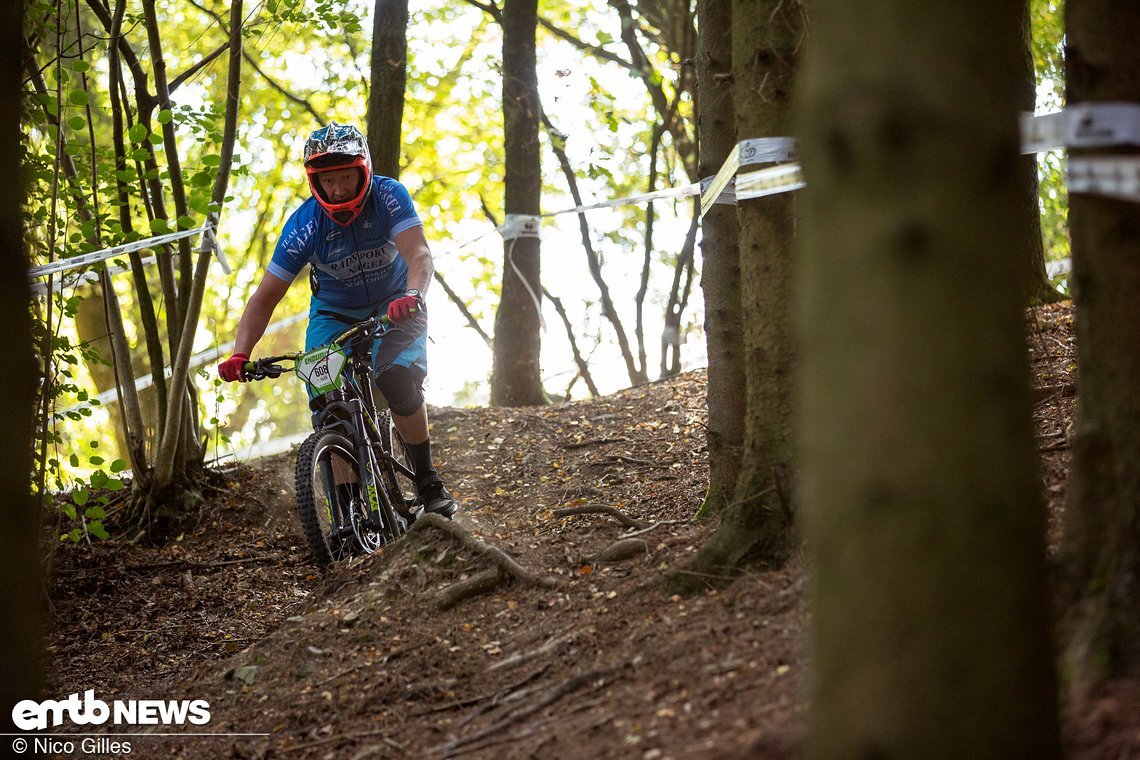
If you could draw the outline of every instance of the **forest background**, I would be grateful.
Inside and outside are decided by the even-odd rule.
[[[170,80],[169,108],[156,108],[155,124],[125,121],[120,127],[134,166],[114,166],[107,25],[115,20],[82,4],[30,4],[26,24],[37,43],[27,64],[24,161],[34,177],[26,208],[34,223],[28,241],[35,265],[171,230],[195,228],[220,209],[218,240],[231,274],[211,263],[191,353],[200,359],[192,371],[210,460],[288,445],[309,426],[299,381],[227,387],[214,378],[212,356],[230,340],[246,299],[259,280],[285,218],[308,193],[298,155],[306,133],[331,119],[364,125],[368,109],[373,6],[365,2],[305,4],[286,0],[248,6],[242,23],[244,61],[225,207],[210,201],[222,167],[228,6],[221,3],[156,3],[149,6]],[[492,356],[488,342],[503,278],[504,256],[496,224],[503,220],[502,28],[488,11],[474,3],[417,3],[409,17],[400,175],[423,218],[443,283],[431,292],[431,375],[425,392],[437,406],[487,403]],[[694,3],[624,3],[541,3],[536,72],[547,129],[541,130],[543,212],[575,206],[561,159],[587,204],[686,185],[695,179]],[[670,374],[706,363],[700,267],[689,232],[695,207],[686,196],[594,210],[585,215],[600,278],[636,348],[643,378]],[[127,466],[101,291],[89,281],[66,282],[52,305],[36,300],[41,329],[50,323],[53,366],[62,369],[41,405],[50,429],[40,455],[44,478],[53,488],[116,483],[115,472]],[[568,398],[613,391],[639,379],[627,368],[588,262],[577,214],[560,214],[543,220],[543,299],[542,381],[549,394]],[[125,230],[113,203],[114,182],[170,173],[163,128],[170,127],[189,190],[185,213],[167,222],[149,210]],[[1038,113],[1062,107],[1061,7],[1037,0],[1031,4]],[[1068,257],[1060,151],[1038,155],[1044,256],[1053,263]],[[147,357],[137,285],[126,272],[112,277],[136,376],[146,375]],[[286,324],[258,347],[268,353],[295,349],[303,344],[303,319],[309,293],[300,277],[275,316]],[[120,25],[139,57],[139,71],[148,72],[145,16],[124,9]],[[154,414],[153,389],[142,390],[143,408]],[[166,301],[158,293],[156,322],[161,326]],[[587,385],[573,351],[589,366]],[[1068,285],[1063,270],[1054,281],[1063,292]],[[102,210],[92,187],[104,194]]]

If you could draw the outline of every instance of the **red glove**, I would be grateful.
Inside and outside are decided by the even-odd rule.
[[[418,290],[409,289],[406,294],[390,302],[387,309],[387,316],[390,322],[394,324],[404,321],[416,314],[418,319],[424,319],[424,302]]]
[[[250,360],[246,354],[240,353],[236,353],[228,359],[218,365],[218,373],[221,378],[228,382],[240,381],[245,382],[243,375],[243,365]]]

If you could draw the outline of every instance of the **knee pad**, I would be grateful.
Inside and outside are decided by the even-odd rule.
[[[420,408],[424,400],[420,385],[412,371],[404,366],[395,365],[381,372],[377,383],[392,412],[400,416],[410,416]]]

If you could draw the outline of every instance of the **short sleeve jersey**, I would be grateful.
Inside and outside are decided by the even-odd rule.
[[[392,239],[403,231],[422,225],[406,188],[393,178],[374,176],[369,196],[361,213],[351,225],[342,227],[330,219],[314,198],[310,197],[292,214],[286,223],[268,267],[269,274],[291,283],[307,263],[312,265],[313,299],[332,308],[365,309],[381,305],[406,289],[407,267]]]

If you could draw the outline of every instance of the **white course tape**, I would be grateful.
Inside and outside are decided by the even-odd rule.
[[[234,340],[194,355],[189,359],[188,369],[192,370],[204,364],[214,361],[231,352],[234,347]],[[269,335],[280,331],[308,317],[310,313],[306,310],[269,325],[262,335]],[[116,401],[118,397],[116,389],[112,388],[93,397],[100,405]],[[135,379],[135,387],[140,390],[153,385],[153,377],[150,373]],[[78,403],[58,413],[65,414],[92,405],[91,401]],[[173,369],[167,368],[164,373],[167,378],[171,377]]]
[[[718,203],[729,203],[724,192],[741,167],[754,164],[794,160],[796,156],[795,139],[790,137],[752,138],[739,142],[733,149],[714,177],[710,179],[702,180],[702,194],[700,217],[704,217],[712,206]],[[746,198],[741,193],[741,186],[738,179],[735,189],[735,198],[740,199]]]
[[[1067,170],[1067,183],[1069,192],[1100,195],[1120,199],[1140,202],[1140,156],[1082,156],[1069,158]]]
[[[1051,278],[1071,271],[1071,258],[1067,258],[1069,257],[1055,261],[1046,262],[1045,267],[1047,275]]]
[[[1062,111],[1039,115],[1021,114],[1022,154],[1028,154],[1066,148],[1083,148],[1125,145],[1140,145],[1140,104],[1117,102],[1090,102],[1071,105]]]
[[[736,179],[736,197],[740,200],[744,200],[767,196],[795,190],[805,187],[805,183],[800,164],[784,164],[777,166],[740,174]]]
[[[541,220],[539,216],[518,214],[507,214],[503,225],[499,228],[504,239],[509,240],[520,238],[541,238]]]
[[[65,274],[52,281],[52,292],[60,293],[65,289],[97,281],[100,276],[97,272],[88,271]],[[47,282],[35,282],[30,285],[32,295],[43,296],[48,292]],[[127,266],[112,265],[107,267],[106,272],[112,276],[130,270]],[[156,263],[157,257],[152,255],[142,259],[142,265],[148,266]]]
[[[737,201],[735,190],[735,178],[732,178],[721,190],[718,196],[713,199],[712,204],[735,205]],[[709,197],[706,195],[715,178],[709,177],[704,179],[700,180],[702,190],[701,194],[702,198]]]
[[[661,190],[587,205],[581,205],[553,212],[542,213],[541,217],[550,217],[573,213],[580,213],[591,210],[643,203],[661,199],[699,195],[701,191],[700,183],[693,183],[685,185]]]
[[[198,228],[171,233],[145,239],[64,259],[34,268],[29,270],[29,278],[34,279],[58,272],[70,270],[97,263],[113,257],[179,240],[205,232],[209,226],[204,226]]]
[[[739,154],[739,166],[745,166],[761,163],[795,161],[798,157],[794,137],[770,137],[744,140],[737,145],[737,150]]]

